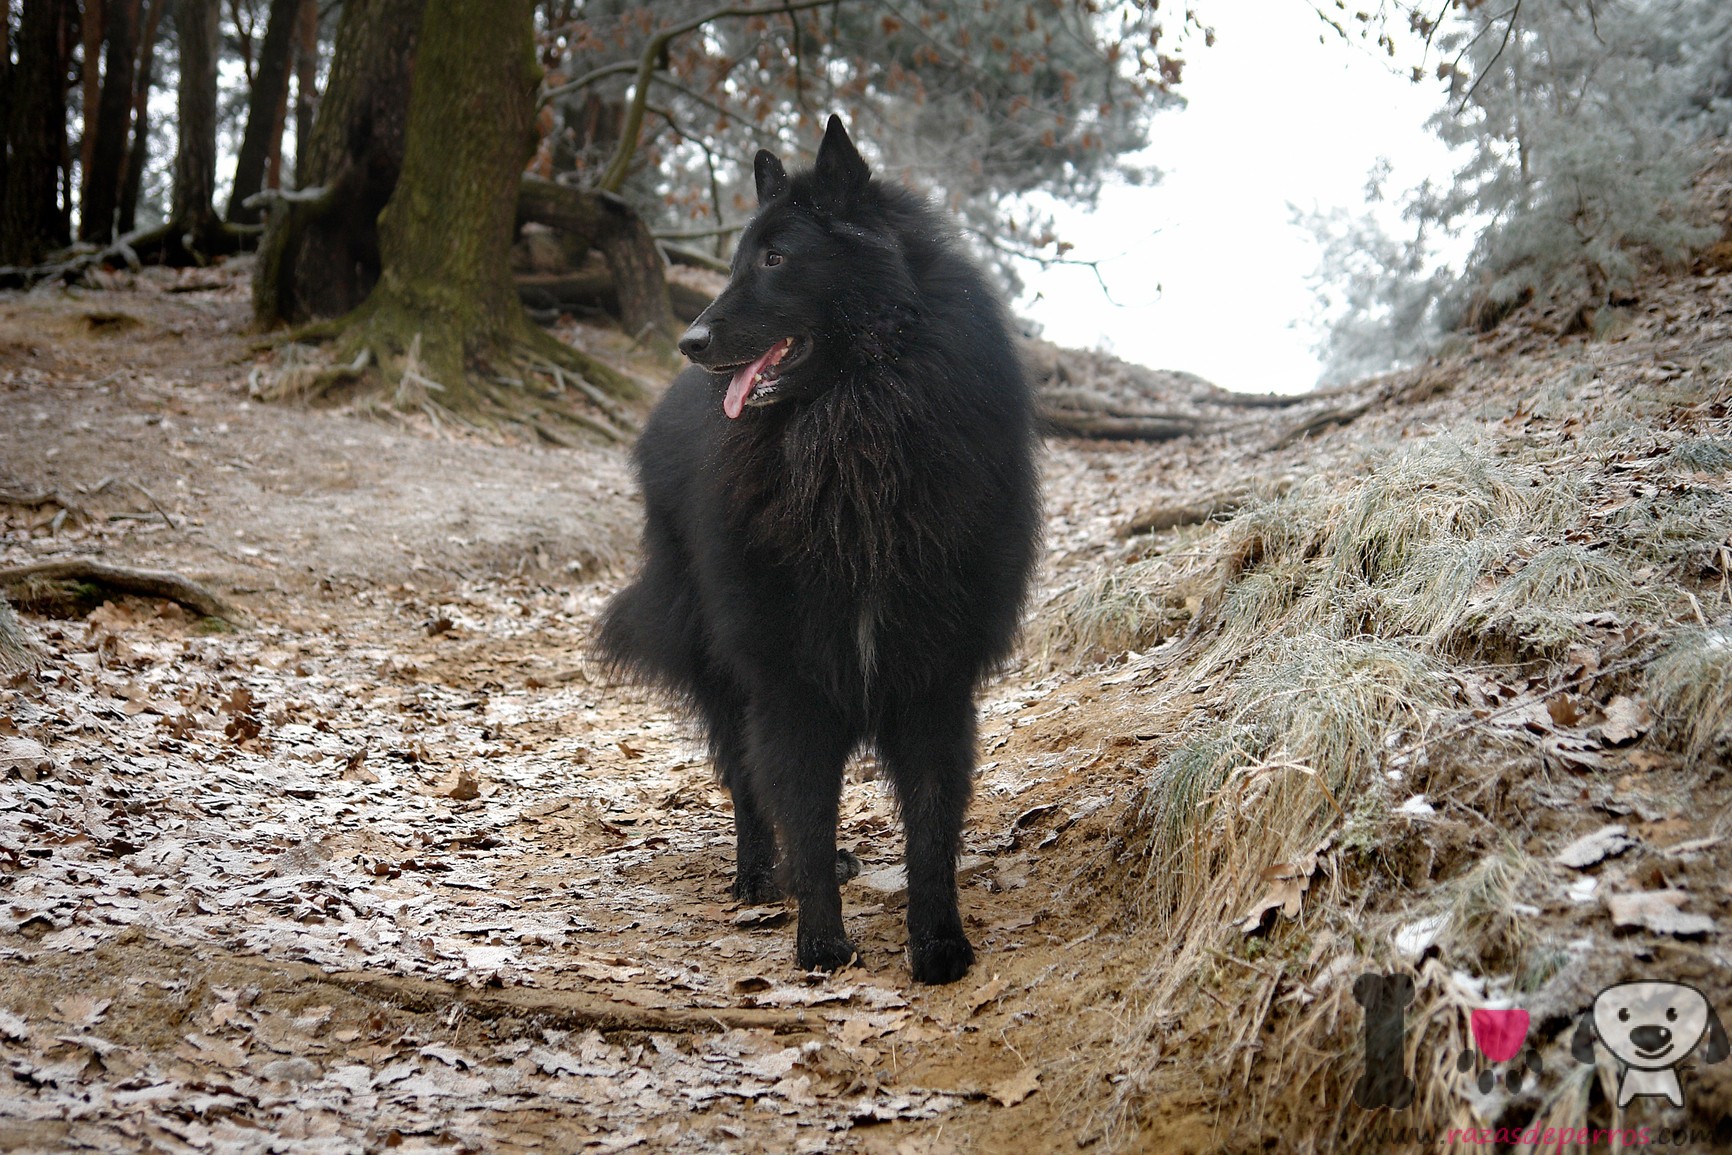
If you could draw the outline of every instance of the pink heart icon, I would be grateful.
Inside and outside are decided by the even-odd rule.
[[[1471,1012],[1470,1021],[1471,1029],[1477,1048],[1493,1063],[1505,1062],[1514,1057],[1521,1050],[1530,1026],[1530,1013],[1522,1009],[1493,1010],[1489,1009],[1476,1009]]]

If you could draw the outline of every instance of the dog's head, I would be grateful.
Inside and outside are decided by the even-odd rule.
[[[1671,982],[1630,982],[1611,987],[1601,992],[1578,1030],[1572,1049],[1578,1060],[1592,1061],[1591,1036],[1596,1036],[1628,1068],[1659,1070],[1678,1064],[1707,1035],[1706,1061],[1713,1064],[1728,1056],[1727,1032],[1704,995],[1693,987]]]
[[[812,169],[789,175],[776,155],[761,149],[753,166],[760,209],[740,235],[728,286],[692,324],[679,343],[682,353],[725,383],[724,412],[735,419],[746,409],[788,401],[811,400],[835,386],[844,357],[885,356],[890,347],[882,338],[914,315],[918,291],[894,226],[894,196],[873,183],[868,167],[837,117],[832,115]]]

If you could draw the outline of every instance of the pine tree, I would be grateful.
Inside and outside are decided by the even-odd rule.
[[[1403,197],[1403,216],[1416,227],[1412,238],[1393,238],[1373,220],[1307,217],[1325,251],[1318,279],[1325,285],[1325,381],[1410,361],[1450,328],[1488,329],[1525,301],[1538,298],[1558,308],[1569,331],[1593,325],[1598,309],[1628,293],[1642,267],[1679,262],[1719,230],[1688,215],[1689,185],[1702,135],[1725,135],[1732,110],[1732,7],[1721,0],[1527,0],[1511,9],[1464,4],[1435,42],[1448,56],[1446,105],[1430,122],[1434,133],[1467,154],[1448,189],[1420,188]],[[1432,242],[1440,235],[1468,229],[1477,237],[1460,269],[1441,261]]]

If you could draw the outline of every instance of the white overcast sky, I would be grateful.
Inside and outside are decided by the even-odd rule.
[[[1210,49],[1194,36],[1180,87],[1189,107],[1155,116],[1148,157],[1165,175],[1152,187],[1109,186],[1093,213],[1061,208],[1059,235],[1076,245],[1073,257],[1104,260],[1102,271],[1120,308],[1107,302],[1089,269],[1024,270],[1027,292],[1016,309],[1044,326],[1046,338],[1072,347],[1099,348],[1153,367],[1188,370],[1228,389],[1293,393],[1313,386],[1319,369],[1305,320],[1313,304],[1306,278],[1317,265],[1317,248],[1308,233],[1293,224],[1289,207],[1361,206],[1367,173],[1381,156],[1393,161],[1392,192],[1450,172],[1448,151],[1422,127],[1439,102],[1437,84],[1412,84],[1372,49],[1333,36],[1319,44],[1322,23],[1305,0],[1228,1],[1197,6],[1218,37]]]

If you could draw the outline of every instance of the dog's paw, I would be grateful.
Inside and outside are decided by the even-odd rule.
[[[846,849],[839,848],[837,852],[836,869],[836,877],[838,885],[845,883],[859,876],[862,872],[862,863],[854,853]]]
[[[912,973],[916,981],[927,984],[938,985],[951,983],[964,976],[974,961],[974,952],[966,937],[959,932],[951,936],[944,936],[913,943],[910,949]]]
[[[797,943],[797,964],[801,969],[809,971],[836,971],[846,966],[858,959],[858,951],[846,937],[809,939],[801,936]]]
[[[780,902],[784,896],[784,891],[771,873],[737,874],[731,889],[732,896],[741,903],[753,905]]]

